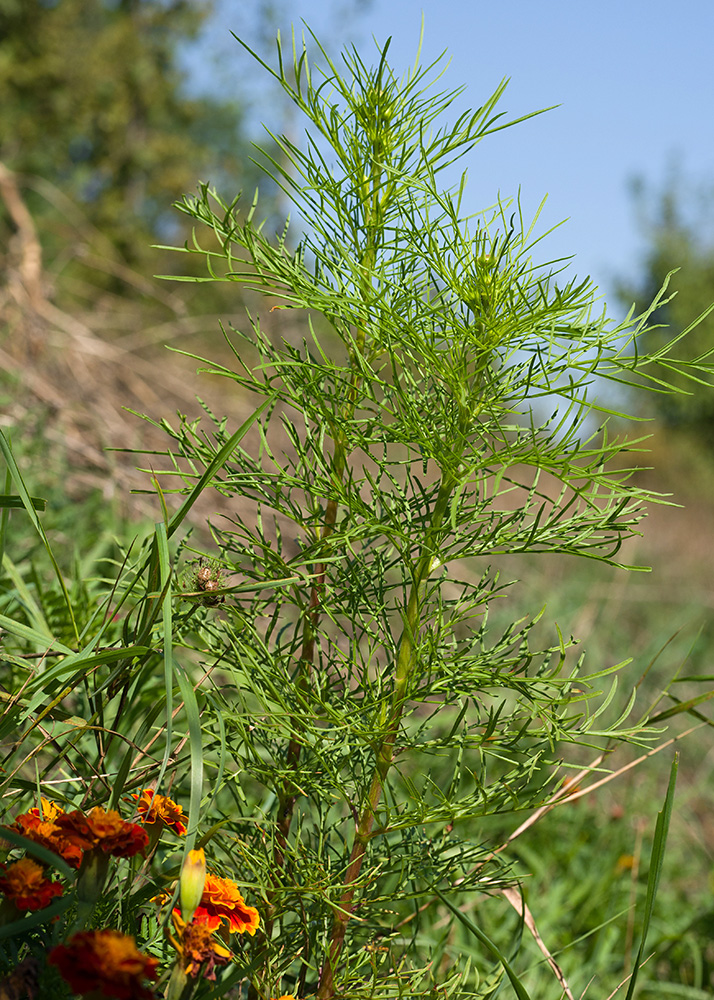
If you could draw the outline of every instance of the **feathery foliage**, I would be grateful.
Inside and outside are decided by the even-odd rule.
[[[527,916],[524,903],[517,925],[484,926],[475,903],[501,894],[512,903],[520,872],[508,842],[491,836],[496,818],[551,806],[569,795],[571,768],[598,754],[585,777],[617,746],[655,739],[651,726],[617,690],[617,664],[584,664],[554,624],[542,643],[543,610],[497,625],[511,592],[490,561],[514,553],[562,554],[615,564],[653,497],[633,484],[627,454],[642,445],[609,430],[615,413],[591,395],[605,385],[657,384],[652,359],[637,348],[650,313],[618,326],[598,312],[592,283],[570,277],[561,262],[536,263],[541,240],[516,203],[501,202],[468,219],[462,209],[466,176],[450,191],[444,172],[492,134],[519,123],[496,111],[505,83],[480,107],[447,126],[442,119],[460,92],[439,90],[436,65],[395,76],[383,47],[373,68],[351,49],[340,71],[314,38],[322,71],[297,46],[270,71],[308,121],[303,143],[270,133],[271,176],[296,206],[298,239],[266,235],[254,200],[247,210],[204,185],[179,205],[197,228],[182,252],[205,257],[209,277],[263,293],[271,309],[300,311],[310,332],[300,341],[275,336],[257,312],[227,337],[236,358],[233,367],[202,363],[256,400],[256,410],[236,432],[209,412],[210,430],[195,421],[166,422],[168,468],[153,475],[164,518],[144,541],[122,551],[115,570],[70,595],[58,566],[55,616],[32,600],[12,562],[5,568],[16,583],[0,617],[16,681],[7,721],[24,727],[10,754],[12,780],[29,794],[28,761],[42,757],[42,774],[72,773],[62,799],[75,805],[119,805],[125,791],[166,785],[189,799],[185,850],[163,847],[121,901],[96,913],[140,933],[138,909],[179,871],[195,844],[210,851],[219,870],[239,879],[260,912],[260,931],[248,945],[232,943],[236,965],[215,984],[189,978],[184,955],[166,984],[167,997],[274,996],[375,998],[496,996],[506,975],[517,997],[530,996],[517,964]],[[197,498],[212,489],[225,511],[212,525],[213,551],[192,551],[186,529]],[[673,778],[657,834],[641,942],[652,914],[674,788]],[[165,915],[141,932],[152,954],[166,954]],[[26,669],[29,648],[47,651],[39,669]],[[33,740],[48,716],[56,729],[47,742]],[[551,957],[558,987],[573,995]],[[171,494],[184,496],[178,511],[170,513]],[[28,493],[24,505],[42,531]]]

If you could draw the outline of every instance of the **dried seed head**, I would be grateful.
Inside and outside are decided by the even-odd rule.
[[[224,597],[211,593],[222,588],[222,575],[220,566],[214,561],[206,557],[202,557],[189,567],[186,577],[186,590],[193,593],[193,599],[207,606],[215,606],[224,602]]]

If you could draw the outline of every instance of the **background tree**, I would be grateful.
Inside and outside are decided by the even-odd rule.
[[[180,47],[193,40],[212,6],[204,0],[119,0],[60,0],[55,4],[38,0],[0,0],[0,158],[11,170],[47,180],[80,205],[88,221],[114,243],[128,263],[141,263],[156,235],[176,228],[170,203],[195,187],[198,176],[245,178],[250,169],[246,143],[241,137],[241,109],[236,98],[187,96],[186,73],[179,64]]]
[[[628,310],[634,301],[636,312],[641,312],[652,301],[671,273],[667,290],[652,318],[658,328],[647,333],[647,350],[655,351],[688,329],[698,317],[710,309],[714,293],[714,192],[687,187],[675,172],[659,191],[639,179],[632,184],[633,197],[646,246],[640,277],[635,282],[619,281],[616,290],[620,301]],[[681,392],[677,394],[648,394],[650,408],[665,425],[694,433],[709,445],[714,443],[714,392],[709,384],[689,378],[685,372],[675,373],[670,368],[659,364],[656,374],[675,383]],[[692,362],[714,349],[714,314],[710,313],[698,326],[680,340],[676,348],[676,355],[680,361]]]
[[[198,294],[169,289],[151,276],[165,269],[153,244],[185,239],[180,217],[170,206],[202,178],[231,178],[231,183],[250,191],[252,185],[249,146],[243,130],[241,95],[193,97],[184,56],[214,8],[205,0],[0,0],[0,364],[3,407],[12,420],[14,441],[41,453],[39,486],[51,496],[56,483],[65,483],[75,506],[98,488],[105,497],[114,491],[113,481],[134,474],[131,461],[120,467],[104,450],[108,444],[124,448],[138,443],[137,421],[124,407],[155,414],[163,404],[192,411],[186,388],[186,365],[176,361],[156,363],[157,349],[203,334],[221,337],[213,313],[232,308],[208,286],[193,286]]]
[[[197,95],[201,83],[187,54],[199,54],[209,35],[219,33],[232,66],[239,49],[224,25],[236,17],[217,0],[0,0],[0,361],[2,405],[12,409],[16,442],[56,454],[72,443],[71,466],[92,466],[89,482],[107,492],[114,463],[108,466],[104,446],[137,444],[139,423],[124,408],[157,415],[163,407],[195,413],[197,403],[187,388],[190,363],[162,351],[165,344],[193,348],[193,338],[223,346],[217,315],[227,318],[242,305],[242,295],[203,283],[173,289],[151,277],[170,268],[155,245],[185,241],[190,231],[185,219],[171,205],[203,181],[252,194],[259,183],[243,113],[252,97],[241,78],[205,82],[205,96]],[[286,12],[267,0],[249,0],[240,10],[241,19],[251,21],[253,32]],[[264,177],[259,190],[268,232],[276,202]],[[120,472],[123,484],[134,471],[130,461]],[[54,469],[51,480],[67,482],[67,476]],[[87,494],[85,474],[79,496]],[[194,262],[186,256],[187,274]]]

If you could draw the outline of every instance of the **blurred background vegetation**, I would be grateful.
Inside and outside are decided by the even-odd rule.
[[[180,244],[190,236],[171,204],[203,180],[250,197],[258,182],[244,95],[192,97],[181,56],[211,12],[211,3],[187,0],[0,0],[0,425],[11,438],[33,493],[50,499],[45,521],[69,568],[116,536],[127,538],[135,521],[160,517],[155,500],[130,491],[148,487],[126,448],[165,448],[164,432],[129,411],[170,418],[176,410],[199,417],[206,405],[237,420],[251,408],[210,376],[195,377],[195,361],[166,350],[166,344],[220,361],[229,358],[218,323],[239,323],[245,307],[258,308],[231,284],[171,284],[151,277],[177,268],[154,244]],[[634,453],[639,477],[683,506],[655,508],[625,561],[653,566],[653,574],[631,574],[554,559],[504,560],[503,576],[522,579],[516,611],[509,605],[502,613],[512,618],[547,605],[564,633],[576,635],[595,670],[631,657],[628,680],[641,683],[642,708],[679,668],[682,673],[659,710],[688,695],[686,677],[714,674],[711,659],[714,600],[710,557],[714,522],[714,392],[704,385],[689,395],[653,398],[650,451]],[[630,907],[647,880],[648,837],[665,787],[670,758],[664,753],[605,788],[601,796],[551,814],[517,841],[530,895],[539,900],[539,930],[553,950],[590,933],[593,963],[621,962],[624,947],[634,936]],[[678,805],[656,930],[660,952],[655,979],[638,996],[709,996],[714,984],[714,853],[711,727],[703,705],[699,730],[684,741]],[[675,173],[661,191],[642,181],[633,188],[633,206],[648,247],[637,279],[611,289],[624,308],[647,306],[671,270],[679,268],[669,287],[679,293],[656,312],[663,339],[681,333],[714,299],[713,191],[694,191]],[[714,342],[714,314],[681,344],[682,357],[697,357]],[[17,517],[12,523],[13,560],[32,557],[32,541]],[[261,189],[261,211],[277,220],[283,210],[277,190]],[[285,313],[262,310],[260,322],[293,337],[301,331],[286,326]],[[256,0],[251,13],[268,31],[274,11]]]

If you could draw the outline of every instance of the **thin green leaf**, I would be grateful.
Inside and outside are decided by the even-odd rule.
[[[513,988],[518,1000],[530,1000],[529,994],[513,970],[509,962],[487,935],[472,922],[470,918],[463,913],[436,887],[431,887],[433,891],[456,917],[491,953],[501,964]]]
[[[649,871],[640,945],[635,958],[633,970],[625,1000],[632,1000],[639,972],[644,956],[647,936],[654,907],[665,855],[666,843],[673,806],[679,759],[678,752],[674,757],[670,771],[670,777],[663,807],[657,817]]]

